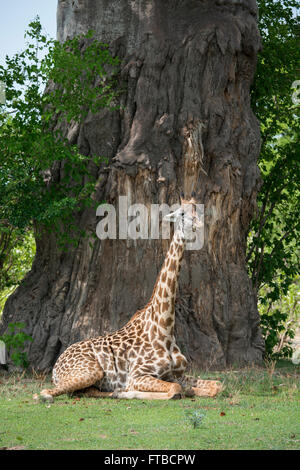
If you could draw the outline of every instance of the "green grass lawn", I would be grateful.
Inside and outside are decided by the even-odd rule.
[[[160,450],[229,449],[300,449],[300,414],[299,387],[300,367],[286,363],[274,369],[252,368],[200,374],[202,378],[220,378],[226,386],[223,392],[216,398],[188,398],[180,400],[160,401],[73,398],[65,395],[56,398],[53,404],[35,403],[31,396],[42,388],[49,386],[49,377],[12,375],[1,374],[0,379],[0,448],[16,447],[26,449],[153,449]],[[198,414],[202,415],[195,427],[193,418]]]

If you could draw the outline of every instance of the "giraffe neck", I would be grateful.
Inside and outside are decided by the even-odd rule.
[[[157,280],[152,296],[152,320],[160,329],[165,336],[173,336],[174,331],[175,313],[175,303],[178,281],[182,258],[186,242],[180,230],[176,230]]]

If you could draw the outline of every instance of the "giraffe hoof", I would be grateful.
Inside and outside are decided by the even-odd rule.
[[[121,389],[115,389],[111,395],[110,397],[114,399],[118,399],[119,398],[120,390]]]
[[[188,388],[184,390],[184,396],[188,398],[193,397],[195,396],[195,392],[192,388]]]
[[[44,390],[40,393],[39,397],[40,401],[45,403],[45,402],[49,403],[53,403],[54,401],[53,396],[48,393],[46,393],[48,392]]]
[[[181,393],[177,393],[170,398],[174,400],[182,399],[182,394]]]

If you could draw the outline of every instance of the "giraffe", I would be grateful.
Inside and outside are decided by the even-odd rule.
[[[68,347],[57,360],[52,373],[54,388],[40,391],[40,399],[52,402],[54,397],[64,394],[81,393],[88,397],[100,397],[154,399],[180,398],[186,383],[184,372],[187,366],[187,360],[178,347],[174,338],[175,304],[179,272],[186,243],[191,234],[202,227],[202,223],[196,212],[196,202],[193,196],[190,200],[181,199],[181,207],[176,211],[168,215],[163,219],[177,223],[170,246],[156,281],[150,300],[144,308],[137,311],[125,326],[114,333],[78,342]],[[190,380],[187,395],[214,396],[221,390],[221,382]]]

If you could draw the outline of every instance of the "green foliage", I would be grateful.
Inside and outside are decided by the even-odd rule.
[[[14,230],[10,227],[5,230],[3,229],[0,233],[0,317],[1,315],[6,301],[20,283],[30,269],[35,253],[35,240],[32,232],[28,231],[24,232],[19,230]]]
[[[298,20],[294,15],[292,8],[298,6],[298,2],[293,0],[259,0],[260,26],[263,47],[258,58],[257,70],[252,90],[252,107],[261,124],[262,143],[259,164],[263,181],[258,197],[258,211],[252,222],[249,237],[247,259],[249,271],[254,287],[258,293],[259,305],[268,305],[268,315],[262,310],[262,328],[265,336],[267,355],[276,344],[276,339],[286,319],[286,312],[271,306],[287,293],[290,286],[299,272],[300,194],[299,184],[300,172],[299,163],[300,159],[299,148],[299,105],[292,102],[292,85],[299,76],[300,51],[298,41],[299,25]],[[290,350],[286,348],[285,353],[290,354]]]
[[[0,275],[0,291],[5,288],[9,288],[14,287],[20,283],[31,266],[35,252],[35,240],[32,232],[27,232],[25,233],[10,229],[9,231],[0,233],[0,264],[1,268]]]
[[[16,287],[17,286],[11,286],[9,287],[4,287],[0,292],[0,319],[3,312],[4,306],[6,302],[9,297],[14,291]],[[30,270],[30,265],[29,268]]]
[[[48,78],[57,85],[47,94],[43,98],[46,103],[50,105],[50,112],[47,113],[47,119],[52,119],[52,111],[60,115],[69,122],[74,121],[80,122],[87,116],[89,112],[96,113],[102,108],[107,107],[114,109],[117,107],[113,105],[114,100],[117,95],[116,88],[117,83],[114,77],[120,60],[111,56],[107,44],[100,43],[93,38],[93,32],[91,31],[84,36],[76,37],[63,43],[55,42],[45,60],[46,69]]]
[[[38,223],[49,229],[56,227],[61,230],[61,222],[69,223],[70,217],[83,206],[95,204],[92,197],[95,186],[95,179],[92,175],[91,166],[101,165],[101,156],[85,156],[80,154],[76,146],[71,145],[65,134],[65,124],[72,121],[74,125],[84,119],[89,111],[96,112],[105,107],[113,109],[113,101],[117,94],[115,87],[115,75],[119,59],[112,58],[106,45],[92,39],[92,33],[67,41],[63,44],[53,40],[49,40],[43,35],[40,22],[37,18],[29,26],[26,36],[29,41],[25,50],[11,58],[6,57],[6,66],[0,66],[0,80],[6,84],[6,105],[0,106],[1,171],[0,180],[0,231],[10,228],[25,230]],[[53,168],[63,170],[63,176],[58,182],[55,178]],[[47,93],[43,93],[46,86]]]
[[[10,323],[8,326],[8,332],[2,336],[0,336],[0,340],[1,340],[5,343],[8,353],[10,353],[10,357],[15,365],[15,366],[23,368],[27,368],[29,364],[27,360],[27,356],[24,350],[25,343],[28,341],[32,341],[32,338],[24,332],[22,331],[26,325],[20,321],[16,323]]]
[[[59,235],[61,246],[71,243],[77,243],[78,235],[83,236],[82,232],[78,233],[75,217],[83,207],[91,207],[96,205],[93,195],[96,183],[95,170],[108,161],[105,157],[98,155],[81,155],[76,146],[71,144],[66,135],[66,123],[77,125],[87,116],[88,112],[96,113],[104,107],[113,110],[119,93],[116,87],[116,76],[119,60],[111,56],[107,46],[93,38],[93,31],[63,43],[47,38],[37,17],[30,25],[25,35],[28,44],[23,51],[11,57],[7,56],[5,66],[0,66],[0,82],[5,84],[6,104],[0,104],[0,168],[0,305],[1,311],[6,297],[20,281],[30,267],[34,252],[32,233],[34,227],[49,231],[56,230]]]
[[[279,359],[285,357],[291,357],[293,352],[292,348],[290,344],[283,346],[279,352],[274,352],[279,341],[279,337],[280,333],[285,332],[288,334],[289,338],[294,338],[294,332],[291,328],[287,329],[285,328],[285,324],[288,318],[288,314],[282,312],[278,309],[274,309],[271,315],[267,314],[261,314],[261,325],[262,333],[265,339],[265,347],[266,351],[265,354],[267,359]]]
[[[295,335],[295,329],[298,324],[300,316],[300,284],[298,278],[290,287],[286,295],[281,295],[280,299],[274,302],[268,301],[267,294],[263,292],[266,288],[262,290],[259,306],[261,317],[261,326],[264,338],[265,338],[266,358],[270,360],[277,360],[284,357],[291,357],[293,353],[291,342]]]

